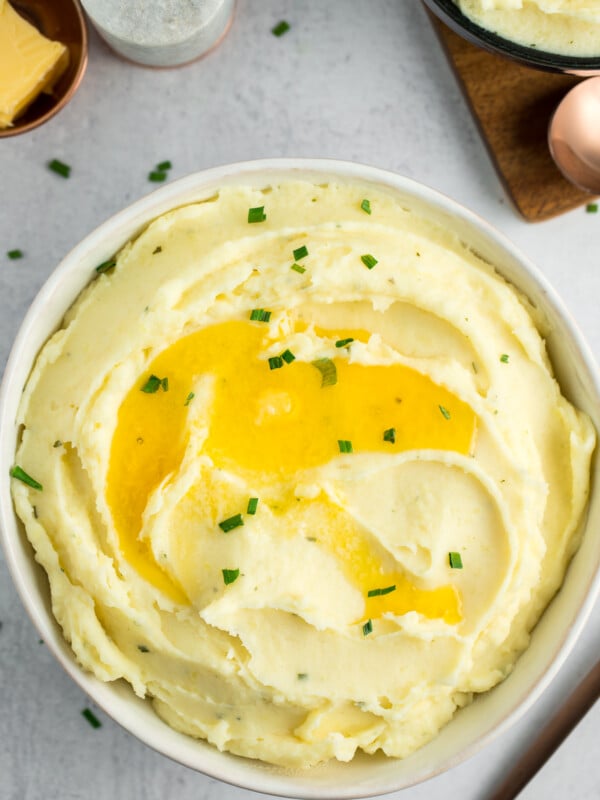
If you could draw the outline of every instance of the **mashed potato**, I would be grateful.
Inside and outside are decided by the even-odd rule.
[[[13,470],[13,499],[39,560],[49,575],[53,610],[80,664],[106,682],[124,677],[170,726],[237,754],[285,766],[309,766],[334,758],[349,761],[358,749],[402,758],[431,739],[475,693],[487,691],[506,676],[528,643],[530,631],[559,585],[574,547],[588,492],[590,456],[596,439],[590,421],[560,395],[528,302],[458,238],[411,211],[394,193],[368,184],[286,181],[260,191],[243,186],[224,188],[214,196],[163,215],[103,266],[40,353],[23,395],[19,419],[23,430]]]
[[[600,57],[600,0],[454,0],[463,12],[477,24],[503,37],[523,45],[558,54],[580,57],[589,56]]]

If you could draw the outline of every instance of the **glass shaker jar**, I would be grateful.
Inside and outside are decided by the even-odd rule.
[[[156,67],[169,67],[181,65],[200,57],[218,43],[228,30],[234,9],[235,0],[82,0],[82,5],[99,34],[116,53],[138,64]]]

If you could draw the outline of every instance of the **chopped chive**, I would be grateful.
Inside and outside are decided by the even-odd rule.
[[[267,311],[263,309],[253,309],[250,314],[250,320],[253,321],[265,322],[269,322],[271,315],[272,311]]]
[[[306,245],[302,245],[302,246],[298,248],[293,250],[293,256],[295,261],[299,261],[309,255]]]
[[[282,356],[275,356],[273,357],[269,357],[268,361],[270,370],[273,370],[282,368],[284,363]]]
[[[365,265],[368,269],[372,269],[378,262],[378,261],[373,255],[369,254],[361,255],[361,260]]]
[[[145,393],[155,393],[162,387],[163,391],[168,391],[168,377],[162,378],[162,379],[155,375],[153,373],[147,380],[145,384],[141,387],[141,391]]]
[[[235,569],[222,569],[223,579],[226,586],[234,582],[239,576],[240,572],[239,567]]]
[[[259,500],[255,496],[249,499],[247,507],[247,515],[255,515],[256,513]]]
[[[156,165],[156,170],[163,172],[171,169],[172,167],[172,162],[169,160],[165,160]]]
[[[349,440],[338,440],[338,445],[340,453],[352,453],[353,449],[352,442]]]
[[[588,203],[586,206],[586,212],[589,213],[597,213],[598,211],[598,204],[596,203]]]
[[[449,564],[452,569],[462,569],[463,567],[461,555],[457,552],[449,552],[448,557],[449,555]]]
[[[193,392],[189,392],[184,403],[184,406],[189,406],[189,405],[191,401],[195,396],[195,393]]]
[[[11,468],[9,472],[10,476],[15,478],[21,481],[31,487],[37,490],[41,491],[43,489],[43,485],[29,475],[20,467],[21,466],[16,465]]]
[[[91,726],[96,729],[101,727],[101,722],[89,708],[84,708],[81,713]]]
[[[291,267],[291,269],[301,274],[305,273],[306,272],[306,268],[301,265],[294,263]]]
[[[349,337],[347,338],[338,340],[334,343],[336,348],[341,348],[346,346],[350,344],[355,341],[353,337]]]
[[[500,361],[503,363],[509,363],[509,355],[507,354],[502,354],[500,358]]]
[[[151,182],[163,182],[167,177],[167,173],[163,171],[153,170],[148,175],[148,180]]]
[[[321,387],[337,384],[337,370],[334,362],[329,358],[325,357],[312,361],[311,364],[317,368],[321,373],[322,378],[321,383]]]
[[[52,159],[47,165],[49,169],[60,175],[65,178],[70,177],[71,167],[63,162],[57,159]]]
[[[232,530],[236,528],[244,525],[241,513],[239,513],[219,523],[219,526],[224,533],[230,532]]]
[[[271,30],[272,34],[277,37],[280,37],[286,33],[290,28],[290,24],[284,20],[282,20],[274,26]]]
[[[308,673],[297,673],[297,679],[300,680],[306,680],[308,677]]]
[[[382,588],[378,588],[368,591],[368,597],[383,596],[388,594],[396,590],[396,585],[392,585]]]
[[[56,439],[53,444],[53,448],[58,448],[62,446],[63,445],[63,441]]]
[[[288,349],[287,349],[281,354],[281,358],[288,364],[292,363],[295,359],[296,358],[294,354]]]
[[[472,368],[474,373],[476,374],[478,373],[478,369],[476,363],[474,362],[472,362]]]
[[[392,443],[395,443],[395,437],[396,429],[392,427],[392,428],[387,429],[384,431],[383,438],[384,441]]]
[[[158,254],[162,252],[162,246],[158,245],[153,251],[152,254]]]
[[[362,631],[364,636],[366,636],[370,634],[373,630],[372,620],[370,618],[367,622],[362,625]]]
[[[262,222],[266,220],[266,215],[264,211],[264,205],[259,207],[255,207],[248,210],[248,223],[257,223]]]
[[[116,263],[116,259],[113,257],[103,262],[96,267],[95,270],[98,273],[103,273],[115,267]]]
[[[444,406],[440,405],[438,407],[443,417],[448,421],[451,417],[450,412]]]
[[[14,250],[7,251],[7,257],[12,260],[16,260],[22,258],[23,256],[23,251],[19,249],[12,249]]]
[[[371,201],[367,199],[363,199],[360,206],[362,210],[366,213],[370,215],[372,212],[370,202]]]
[[[145,653],[146,653],[150,652],[148,647],[146,645],[140,644],[141,645],[137,645],[137,648],[140,652]]]

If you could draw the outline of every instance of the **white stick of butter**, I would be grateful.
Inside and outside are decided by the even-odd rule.
[[[49,92],[68,65],[69,55],[68,49],[62,43],[49,40],[16,12],[6,0],[0,0],[0,128],[10,127],[15,120],[42,91]]]

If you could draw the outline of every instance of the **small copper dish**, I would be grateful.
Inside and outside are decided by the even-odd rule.
[[[0,138],[13,136],[32,130],[50,119],[67,104],[77,89],[83,77],[87,65],[88,53],[88,38],[85,17],[77,0],[10,0],[12,7],[24,18],[48,38],[62,42],[69,50],[69,65],[49,93],[42,92],[14,122],[11,127],[0,129]]]

